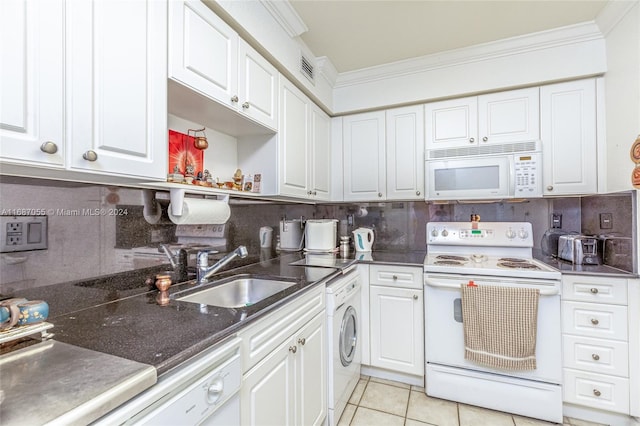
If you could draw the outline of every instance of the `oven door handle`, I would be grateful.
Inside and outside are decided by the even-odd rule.
[[[425,284],[428,286],[438,288],[442,288],[460,290],[462,284],[446,284],[426,279],[425,278]],[[551,290],[540,290],[540,296],[551,296],[559,294],[559,289],[555,287]]]

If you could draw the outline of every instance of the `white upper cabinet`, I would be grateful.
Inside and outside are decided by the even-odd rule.
[[[270,63],[243,40],[239,39],[239,73],[238,102],[243,112],[257,121],[274,129],[277,129],[277,122],[279,81],[279,73]]]
[[[482,149],[483,146],[523,142],[537,141],[539,137],[539,98],[538,87],[489,94],[425,104],[426,150],[432,150],[462,148]],[[430,153],[430,158],[450,156]]]
[[[385,138],[385,111],[380,111],[351,115],[343,118],[344,194],[344,201],[361,201],[384,200],[386,196],[386,175]]]
[[[543,86],[540,88],[541,106],[541,129],[543,156],[543,185],[544,195],[566,195],[597,193],[597,148],[596,125],[596,83],[594,79],[589,79]]]
[[[213,99],[223,105],[272,129],[276,129],[277,124],[279,72],[274,67],[238,36],[238,34],[201,1],[197,0],[170,1],[169,35],[169,77],[207,97]]]
[[[0,2],[0,81],[0,159],[5,162],[52,167],[63,167],[65,160],[64,125],[64,5],[61,0],[41,1],[14,0]]]
[[[424,134],[423,105],[392,109],[386,111],[386,184],[387,192],[385,197],[389,200],[424,199]]]
[[[78,179],[103,182],[131,178],[150,180],[165,180],[167,172],[167,103],[166,42],[167,2],[153,0],[136,2],[70,0],[66,1],[21,1],[1,2],[2,32],[2,102],[1,118],[2,146],[2,162],[47,167],[28,171],[21,169],[19,173],[49,177]]]
[[[67,137],[70,142],[69,167],[78,170],[164,180],[167,175],[167,101],[166,42],[167,2],[152,0],[131,2],[71,0],[67,2],[67,71]]]
[[[329,200],[330,190],[330,118],[293,84],[282,77],[281,82],[280,124],[278,132],[280,181],[279,194],[293,197],[317,200]]]

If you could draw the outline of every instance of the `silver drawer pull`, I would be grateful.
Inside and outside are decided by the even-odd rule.
[[[92,162],[96,161],[98,158],[98,156],[96,152],[92,150],[89,150],[85,152],[82,157],[86,160]]]
[[[50,154],[55,154],[58,150],[57,144],[51,141],[46,141],[40,146],[40,150],[45,153]]]
[[[598,292],[599,292],[597,288],[591,288],[590,291],[592,294],[598,294]]]
[[[593,389],[593,394],[598,397],[601,396],[601,392],[599,390],[595,389]]]
[[[395,282],[398,278],[398,276],[397,275],[393,275],[392,278]]]
[[[294,346],[290,346],[289,349],[289,351],[295,354],[297,352],[297,348],[294,344]]]
[[[306,339],[304,338],[300,338],[299,337],[298,342],[301,345],[305,345],[306,341]]]
[[[413,295],[413,299],[416,300],[418,300],[419,296],[418,298],[418,295]]]
[[[599,320],[595,318],[593,318],[589,321],[594,325],[598,325],[599,324]]]
[[[598,361],[600,358],[601,357],[597,354],[592,354],[592,359],[596,361]]]

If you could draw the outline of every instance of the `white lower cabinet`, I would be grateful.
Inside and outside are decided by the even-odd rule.
[[[324,287],[321,286],[287,307],[263,319],[240,334],[243,340],[243,368],[245,372],[241,392],[241,425],[322,425],[327,413],[326,314],[324,307]]]
[[[564,402],[619,413],[630,414],[630,395],[629,342],[627,306],[627,292],[628,280],[606,277],[571,275],[563,275],[562,308],[563,372],[564,382]]]
[[[369,332],[370,346],[370,365],[396,372],[419,376],[424,376],[424,330],[422,268],[382,265],[370,265],[369,308],[370,328]]]

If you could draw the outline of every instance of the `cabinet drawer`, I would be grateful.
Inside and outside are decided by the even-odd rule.
[[[562,290],[562,299],[566,300],[612,304],[627,305],[627,280],[604,277],[578,276],[565,275],[562,280],[563,289]]]
[[[245,373],[310,320],[325,308],[325,286],[318,286],[289,304],[262,318],[252,325],[238,333],[242,340],[243,373]]]
[[[569,335],[563,335],[563,351],[564,367],[590,371],[596,373],[607,374],[624,377],[628,377],[628,346],[627,342],[591,338]]]
[[[628,337],[627,328],[627,309],[625,306],[609,305],[564,301],[562,304],[562,331],[566,334],[571,334],[584,336],[627,341]]]
[[[567,402],[614,412],[629,414],[629,383],[628,379],[599,374],[590,373],[569,369],[564,369],[564,401]]]
[[[418,267],[413,267],[390,265],[370,265],[370,284],[374,284],[390,286],[397,286],[405,288],[423,289],[423,269]]]

